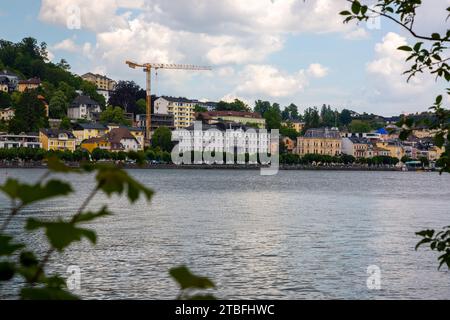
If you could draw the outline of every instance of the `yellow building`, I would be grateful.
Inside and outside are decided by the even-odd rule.
[[[97,89],[101,90],[112,91],[115,89],[116,83],[115,81],[105,76],[104,76],[97,74],[89,73],[87,73],[83,75],[82,74],[81,78],[86,81],[90,82],[96,85]]]
[[[313,154],[328,155],[333,156],[341,154],[342,148],[342,139],[338,130],[324,128],[318,129],[308,129],[303,137],[297,137],[297,153],[302,156],[308,154]]]
[[[105,126],[99,123],[86,123],[82,124],[78,124],[74,127],[73,132],[73,133],[76,138],[77,145],[79,145],[84,141],[93,138],[97,138],[103,136],[109,131],[108,127]]]
[[[195,111],[194,113],[195,106],[199,102],[195,100],[191,100],[184,98],[165,97],[158,98],[155,102],[154,109],[154,113],[157,114],[173,115],[174,119],[174,123],[175,129],[180,129],[189,127],[195,120]]]
[[[104,137],[101,137],[97,138],[91,138],[86,140],[81,143],[81,148],[86,150],[90,153],[92,153],[97,148],[105,150],[110,150],[111,148],[111,143]]]
[[[445,149],[446,148],[440,148],[435,146],[435,147],[430,148],[428,151],[428,160],[431,161],[437,161],[441,156],[444,153]]]
[[[304,122],[299,122],[301,121],[293,120],[295,121],[290,121],[282,122],[282,125],[287,127],[291,127],[295,129],[297,131],[295,132],[301,133],[304,128],[305,124]]]
[[[36,78],[31,78],[33,79],[23,80],[19,80],[18,83],[17,89],[19,92],[23,92],[27,90],[33,90],[38,89],[41,83],[40,79]]]
[[[209,124],[214,124],[220,122],[228,122],[239,123],[244,125],[256,127],[260,129],[264,129],[266,125],[266,120],[258,113],[247,112],[229,111],[212,111],[208,112],[204,112],[197,114],[197,119]]]
[[[75,151],[76,147],[76,139],[72,132],[64,130],[45,129],[41,129],[39,135],[39,139],[43,149],[47,150],[57,150],[64,151],[66,150],[71,151]]]
[[[412,135],[420,139],[429,138],[431,138],[435,136],[438,131],[439,130],[431,130],[424,128],[420,129],[416,129],[412,131]]]
[[[403,147],[400,143],[396,142],[392,142],[388,141],[389,142],[380,142],[376,143],[376,147],[390,151],[389,152],[389,156],[392,157],[400,159],[405,155],[405,151]]]

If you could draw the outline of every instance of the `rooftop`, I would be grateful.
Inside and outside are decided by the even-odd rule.
[[[48,137],[51,138],[58,138],[60,134],[64,134],[68,136],[69,139],[75,139],[75,137],[71,131],[56,129],[41,129],[40,131]]]
[[[41,82],[39,78],[30,78],[32,79],[24,80],[19,80],[19,82],[17,83],[21,84],[38,85],[40,85]]]
[[[135,138],[127,128],[121,127],[122,128],[118,128],[112,129],[107,135],[106,133],[105,137],[108,141],[112,143],[119,144],[122,139],[133,139],[137,141]]]
[[[242,117],[246,118],[263,119],[259,113],[248,112],[234,111],[211,111],[207,112],[204,112],[197,114],[204,119],[206,119],[216,117]]]
[[[159,98],[162,98],[170,102],[187,103],[201,103],[198,100],[194,100],[188,99],[184,97],[177,97],[163,96]]]
[[[105,130],[107,129],[106,126],[100,123],[78,123],[80,124],[76,124],[74,130],[85,130],[83,129],[90,130]]]
[[[106,80],[113,81],[115,81],[111,79],[104,75],[96,74],[89,72],[85,74],[84,73],[81,77],[83,78],[88,77],[93,77],[100,78]]]
[[[303,137],[308,138],[313,138],[332,139],[341,139],[340,133],[339,131],[335,129],[323,128],[315,128],[311,129],[308,129]]]
[[[99,106],[99,105],[96,101],[92,100],[89,96],[83,95],[79,95],[81,96],[77,96],[72,102],[71,107],[77,107],[81,105],[94,106]]]

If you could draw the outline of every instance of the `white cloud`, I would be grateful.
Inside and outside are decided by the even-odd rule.
[[[329,69],[325,67],[318,63],[314,63],[310,65],[307,71],[308,75],[309,75],[316,78],[321,78],[325,77],[328,73]]]
[[[71,38],[69,38],[62,41],[51,46],[51,49],[55,51],[66,51],[72,53],[78,53],[85,57],[89,59],[94,59],[94,49],[91,43],[87,42],[81,45],[76,44],[74,40]]]
[[[362,28],[358,28],[349,32],[344,35],[344,38],[350,40],[358,40],[365,39],[369,37],[369,34],[366,29]]]
[[[405,111],[414,112],[427,109],[428,107],[442,88],[439,84],[435,82],[433,77],[428,74],[419,74],[407,82],[407,75],[402,74],[411,66],[405,60],[408,56],[407,52],[397,50],[398,47],[407,44],[407,39],[394,32],[389,32],[383,37],[382,41],[375,45],[375,59],[367,63],[366,69],[368,77],[368,81],[364,89],[365,103],[372,104],[387,114],[398,113],[400,110]]]
[[[411,94],[424,92],[431,83],[429,80],[419,76],[412,78],[408,84],[406,81],[407,77],[402,73],[409,67],[404,60],[408,57],[408,53],[397,49],[399,47],[407,44],[407,39],[393,32],[389,32],[383,37],[382,42],[375,44],[375,52],[376,58],[367,64],[367,71],[372,78],[378,91],[382,92],[386,95],[392,96],[390,97],[411,95]]]
[[[60,51],[76,52],[80,49],[79,48],[71,38],[69,38],[53,45],[52,48],[53,50]]]
[[[293,74],[284,73],[275,67],[268,65],[247,65],[240,74],[239,79],[240,84],[236,88],[236,92],[241,95],[248,96],[255,96],[259,95],[269,97],[280,97],[291,96],[302,90],[307,85],[307,81],[304,70],[301,70]]]
[[[66,26],[71,25],[75,21],[79,20],[81,24],[81,28],[91,30],[97,32],[109,30],[115,28],[124,28],[128,25],[125,17],[118,15],[117,12],[120,3],[115,0],[104,0],[100,1],[84,0],[42,0],[39,17],[44,22]],[[121,1],[123,6],[124,1]]]

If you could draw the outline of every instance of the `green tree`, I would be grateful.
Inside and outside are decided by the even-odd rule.
[[[366,122],[362,120],[353,120],[348,127],[350,132],[355,133],[366,133],[371,131],[371,126]]]
[[[8,93],[1,91],[0,94],[0,109],[2,109],[7,108],[12,106],[12,101],[11,97]]]
[[[261,114],[263,117],[266,112],[267,111],[271,108],[271,104],[269,101],[265,101],[257,100],[255,103],[254,112]]]
[[[54,94],[50,100],[49,105],[49,114],[50,118],[55,119],[60,119],[67,115],[67,112],[69,104],[65,95],[63,91],[57,90]]]
[[[145,114],[147,113],[146,108],[146,99],[139,99],[136,103],[136,114]]]
[[[80,88],[83,93],[83,94],[88,96],[98,103],[103,109],[106,105],[106,102],[104,96],[98,93],[96,85],[90,82],[86,81],[82,81]]]
[[[169,128],[165,127],[158,127],[154,132],[152,136],[151,142],[153,148],[160,148],[162,151],[171,152],[173,148],[172,135],[172,134]]]
[[[126,113],[134,113],[134,114],[138,113],[137,106],[137,101],[139,100],[138,96],[141,89],[135,82],[131,81],[119,81],[113,93],[112,93],[108,102],[109,105],[119,106],[123,108]]]
[[[229,102],[221,101],[217,104],[216,109],[218,111],[233,111],[248,112],[251,110],[250,109],[246,103],[236,98],[233,102]]]
[[[200,105],[196,104],[194,108],[194,112],[199,113],[203,112],[207,112],[208,111],[207,108]]]
[[[291,103],[289,106],[285,107],[285,108],[282,113],[282,119],[283,121],[290,120],[299,120],[300,118],[298,110],[298,108],[295,104]]]
[[[265,112],[263,116],[264,117],[266,121],[266,125],[267,129],[271,130],[274,129],[280,129],[282,120],[281,117],[281,113],[280,109],[278,105],[274,104],[275,105],[272,105],[270,109]]]
[[[337,124],[337,116],[336,112],[332,110],[330,106],[327,106],[324,104],[321,109],[320,115],[321,121],[321,125],[327,127],[335,127]]]
[[[343,109],[339,116],[339,122],[344,126],[348,126],[352,121],[351,111],[347,109]]]
[[[70,119],[67,117],[63,117],[59,126],[59,129],[65,130],[69,130],[73,128],[72,127]]]
[[[318,111],[316,107],[312,108],[310,107],[305,110],[304,115],[305,129],[314,128],[316,128],[320,126],[320,116]]]
[[[112,123],[122,125],[131,125],[130,121],[125,118],[125,114],[123,109],[119,107],[108,106],[100,115],[100,122],[101,122],[105,124]]]
[[[9,130],[17,134],[23,132],[38,132],[40,129],[48,126],[48,120],[46,117],[46,113],[44,105],[42,101],[38,97],[37,91],[27,91],[22,94],[18,103],[16,107],[15,114],[14,118],[10,122],[10,126]]]

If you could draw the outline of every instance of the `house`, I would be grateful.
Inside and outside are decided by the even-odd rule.
[[[3,121],[7,122],[14,118],[15,112],[15,110],[14,109],[9,107],[10,108],[0,109],[0,120]]]
[[[191,100],[184,98],[177,98],[164,96],[155,100],[154,107],[154,114],[174,115],[174,123],[175,129],[187,128],[189,126],[195,121],[195,114],[194,109],[198,102],[197,100]]]
[[[288,121],[282,122],[282,125],[288,127],[292,127],[296,132],[301,133],[305,126],[305,123],[297,120],[291,120],[293,121]]]
[[[140,128],[133,127],[129,127],[111,124],[110,124],[106,127],[108,127],[108,132],[115,129],[122,128],[128,130],[134,137],[138,142],[139,144],[139,149],[137,150],[144,150],[145,138],[145,133],[144,129]]]
[[[17,89],[19,92],[23,92],[27,90],[34,90],[38,88],[41,84],[41,82],[39,78],[30,78],[32,79],[24,80],[19,80],[18,83]]]
[[[42,148],[42,144],[40,142],[39,135],[36,133],[30,133],[26,134],[22,133],[17,135],[13,134],[0,134],[0,148],[7,148],[5,149],[14,148]]]
[[[76,138],[77,145],[79,145],[84,141],[93,138],[97,138],[102,136],[106,134],[109,130],[106,126],[100,123],[80,123],[75,125],[72,131],[74,135]]]
[[[7,79],[8,89],[9,92],[16,90],[19,80],[19,79],[18,75],[15,74],[6,70],[2,70],[4,71],[0,71],[0,82],[2,82],[7,81],[4,79]]]
[[[126,128],[121,127],[119,128],[115,128],[109,131],[103,138],[110,143],[110,150],[115,152],[122,151],[126,152],[133,151],[137,151],[142,150],[140,145],[138,141],[132,133]]]
[[[364,158],[367,156],[367,152],[371,143],[367,139],[353,136],[349,136],[351,137],[346,137],[342,139],[342,153],[345,154],[350,155],[356,158]]]
[[[115,81],[103,75],[97,74],[95,74],[90,72],[81,76],[82,79],[96,85],[97,89],[101,90],[110,91],[114,91],[117,84]]]
[[[400,159],[405,155],[405,151],[401,143],[395,140],[389,140],[391,141],[386,141],[375,143],[378,148],[384,149],[389,151],[389,156],[392,157]]]
[[[256,127],[260,129],[264,129],[266,125],[266,120],[258,113],[249,112],[231,111],[210,111],[210,112],[197,113],[197,119],[207,124],[214,124],[220,122],[224,122],[239,123],[243,125],[249,126]]]
[[[99,114],[101,111],[100,105],[96,101],[92,100],[89,96],[81,95],[74,99],[72,103],[68,109],[68,115],[69,119],[75,120],[79,119],[94,120],[95,114]]]
[[[340,134],[337,129],[322,128],[316,129],[308,129],[305,134],[305,135],[297,138],[297,152],[299,155],[314,154],[326,155],[335,156],[341,154],[342,150],[342,139]]]
[[[71,151],[75,151],[76,147],[76,139],[72,132],[66,130],[46,129],[41,129],[39,133],[39,140],[42,145],[42,148],[46,150],[57,150],[64,151],[66,150]]]
[[[90,153],[92,153],[97,148],[105,150],[111,150],[111,144],[105,136],[101,137],[95,137],[84,140],[81,144],[81,148],[88,151]]]

